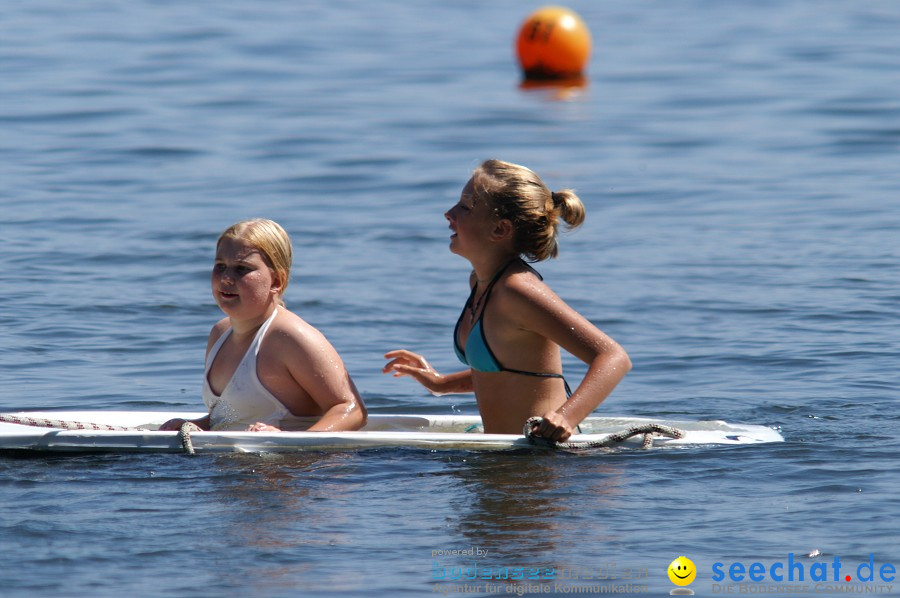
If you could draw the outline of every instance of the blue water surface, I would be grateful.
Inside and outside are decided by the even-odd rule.
[[[594,34],[586,87],[522,87],[513,52],[514,34],[532,7],[511,0],[439,2],[134,2],[36,0],[3,3],[0,47],[0,409],[201,410],[200,384],[207,331],[220,316],[209,292],[208,274],[218,232],[239,219],[260,216],[279,220],[294,238],[296,258],[287,304],[325,333],[340,352],[372,412],[476,413],[471,396],[431,397],[413,382],[381,375],[382,353],[401,346],[424,353],[439,370],[454,371],[451,330],[467,292],[468,263],[447,251],[449,232],[443,217],[476,164],[490,156],[528,164],[554,188],[574,187],[588,208],[586,225],[561,239],[560,259],[537,267],[560,295],[627,349],[635,368],[597,413],[757,423],[779,428],[787,441],[770,445],[586,454],[493,454],[391,450],[287,456],[90,455],[62,457],[0,456],[0,584],[3,596],[311,596],[434,595],[459,582],[436,584],[438,569],[541,567],[575,574],[574,585],[614,584],[636,586],[622,593],[668,594],[668,563],[684,554],[697,565],[696,594],[724,594],[731,580],[714,581],[713,564],[802,562],[808,577],[790,594],[831,595],[864,563],[900,565],[897,401],[900,355],[900,176],[900,5],[890,2],[570,1]],[[840,583],[820,588],[809,577],[812,564],[842,562]],[[566,376],[578,382],[585,365],[565,355]],[[786,595],[770,578],[750,591]],[[880,584],[879,594],[900,594],[900,582]],[[540,587],[561,596],[567,591],[549,581]]]

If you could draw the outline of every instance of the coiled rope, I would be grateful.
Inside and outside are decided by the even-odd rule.
[[[651,448],[654,434],[676,439],[682,438],[687,434],[682,430],[667,425],[652,423],[633,426],[621,432],[610,434],[601,440],[587,441],[552,442],[536,435],[533,431],[534,427],[542,422],[544,418],[532,417],[527,420],[523,429],[523,434],[530,443],[545,446],[550,446],[555,448],[572,449],[607,448],[621,443],[634,436],[643,435],[642,449],[647,449]]]
[[[0,414],[0,422],[12,423],[21,425],[69,430],[128,431],[147,431],[141,428],[83,422],[60,420],[8,414]],[[195,452],[190,434],[195,431],[204,431],[198,426],[190,422],[184,422],[178,431],[180,442],[185,453],[193,455]]]

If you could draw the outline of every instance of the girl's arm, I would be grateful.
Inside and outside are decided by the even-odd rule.
[[[624,349],[561,299],[542,282],[529,277],[514,277],[506,287],[509,292],[503,294],[506,312],[521,328],[547,338],[586,363],[589,367],[581,383],[568,400],[560,407],[543,415],[544,421],[536,431],[546,439],[564,442],[575,430],[578,424],[585,418],[604,400],[631,369],[631,362]]]
[[[350,387],[350,395],[346,399],[333,402],[322,416],[308,431],[335,431],[358,430],[364,426],[367,420],[367,411],[352,380],[347,374],[346,380]]]
[[[323,414],[308,431],[342,431],[359,430],[367,421],[367,411],[357,389],[337,352],[327,339],[316,329],[309,327],[303,330],[295,328],[279,340],[279,358],[283,360],[292,377],[320,408]]]
[[[473,392],[471,369],[464,370],[447,375],[443,375],[434,370],[423,356],[406,350],[396,350],[386,353],[384,357],[390,360],[383,368],[383,373],[393,372],[395,377],[409,376],[415,379],[433,394],[437,395],[459,393]]]

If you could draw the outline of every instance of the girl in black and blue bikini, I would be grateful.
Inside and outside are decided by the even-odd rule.
[[[405,350],[389,351],[384,371],[415,378],[434,394],[474,392],[486,433],[520,433],[527,418],[535,416],[543,418],[535,433],[553,441],[566,441],[580,423],[607,397],[632,366],[623,348],[564,302],[543,282],[539,274],[523,260],[540,261],[557,256],[557,235],[560,218],[572,229],[584,221],[584,205],[572,190],[551,192],[536,173],[522,166],[491,159],[477,168],[463,189],[458,203],[445,214],[451,229],[450,251],[468,259],[474,268],[470,278],[471,293],[454,330],[454,346],[459,360],[470,368],[444,376],[435,371],[421,355]],[[590,366],[580,385],[571,393],[562,375],[560,346]]]

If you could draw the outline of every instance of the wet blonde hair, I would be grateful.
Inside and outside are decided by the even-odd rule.
[[[260,252],[266,264],[281,283],[281,291],[279,295],[279,303],[284,306],[283,297],[289,282],[292,263],[292,244],[289,235],[277,222],[267,219],[258,218],[238,222],[226,229],[219,237],[217,241],[217,247],[225,239],[232,239],[244,242],[250,245]]]
[[[514,231],[514,250],[533,261],[541,261],[558,256],[557,238],[560,218],[571,229],[581,225],[585,217],[585,208],[578,196],[570,188],[555,192],[550,190],[536,173],[523,166],[494,159],[484,162],[474,170],[472,177],[475,201],[484,200],[498,218],[511,220]]]

